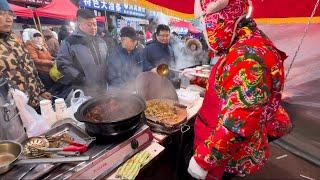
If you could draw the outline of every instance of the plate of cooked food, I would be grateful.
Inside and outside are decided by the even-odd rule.
[[[162,133],[169,134],[179,131],[181,127],[187,120],[187,113],[186,106],[180,104],[176,101],[175,101],[168,99],[151,99],[153,100],[149,100],[146,102],[146,106],[145,115],[147,120],[147,124],[150,126],[153,131]]]

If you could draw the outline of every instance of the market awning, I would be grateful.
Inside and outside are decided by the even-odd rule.
[[[193,12],[194,6],[194,0],[99,0],[99,1],[111,3],[129,4],[137,6],[140,6],[150,10],[155,11],[162,12],[170,16],[178,17],[184,19],[190,19],[194,18]],[[75,0],[74,1],[78,2],[81,0]],[[94,2],[90,0],[89,0],[87,1]]]
[[[180,27],[183,28],[187,28],[189,32],[194,33],[199,33],[203,32],[199,30],[190,23],[191,22],[176,20],[171,20],[170,22],[170,26]]]
[[[257,0],[252,0],[253,6],[253,16],[257,21],[259,23],[280,24],[289,23],[304,23],[308,22],[310,16],[316,4],[317,0],[304,0],[303,2],[296,0],[263,0],[265,1]],[[320,7],[316,12],[312,21],[314,23],[320,23]]]
[[[10,6],[12,10],[15,14],[16,16],[23,17],[32,18],[33,16],[33,11],[30,9],[23,7],[12,4],[10,4]]]
[[[181,27],[188,28],[189,27],[191,23],[184,21],[174,20],[170,20],[170,21],[169,25],[172,26]]]
[[[310,16],[317,1],[318,0],[306,0],[302,2],[297,0],[252,0],[253,6],[253,18],[285,18],[300,17],[300,19],[305,17],[309,17]],[[149,3],[144,3],[152,9],[159,9],[168,14],[178,15],[178,17],[193,18],[194,4],[194,0],[173,1],[171,0],[141,0],[146,1],[155,5],[159,7],[152,7]],[[318,8],[317,12],[316,12],[315,16],[320,16],[320,9]],[[315,18],[315,20],[320,21],[320,17]],[[180,11],[180,14],[176,13]],[[307,18],[305,18],[306,22]],[[283,24],[283,19],[282,22]]]
[[[78,8],[68,0],[53,0],[49,5],[39,8],[36,9],[35,12],[37,16],[42,17],[52,18],[56,19],[71,20],[71,21],[76,19],[76,12]]]
[[[141,0],[140,4],[141,3],[147,8],[153,10],[160,11],[168,15],[178,17],[185,19],[190,19],[194,18],[194,14],[193,16],[194,10],[194,0],[148,0]]]
[[[189,26],[188,30],[190,31],[188,32],[195,33],[201,33],[203,32],[192,25],[190,26]]]
[[[318,0],[307,0],[303,1],[293,0],[252,0],[253,6],[253,17],[256,18],[287,18],[287,19],[281,19],[282,23],[288,21],[288,18],[293,19],[292,22],[305,22],[309,19],[305,17],[309,17],[317,1]],[[108,0],[108,2],[128,3],[145,7],[150,10],[160,11],[168,15],[178,17],[184,19],[193,19],[194,17],[193,13],[194,9],[194,0],[138,0]],[[320,22],[320,10],[318,7],[318,11],[315,15],[314,22]],[[299,17],[298,19],[295,17]]]
[[[76,19],[76,13],[78,9],[70,0],[52,0],[52,1],[49,5],[39,8],[38,8],[35,10],[35,14],[40,17],[52,18],[55,19],[66,20],[75,21]],[[97,21],[102,22],[106,21],[105,20],[105,17],[100,17],[97,17]]]

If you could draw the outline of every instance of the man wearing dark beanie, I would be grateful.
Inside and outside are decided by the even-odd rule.
[[[61,43],[60,49],[57,55],[57,65],[59,70],[63,76],[58,82],[68,85],[72,85],[74,89],[79,88],[83,90],[88,94],[96,92],[98,90],[103,90],[107,88],[107,79],[106,75],[107,63],[107,46],[104,40],[96,36],[97,32],[97,23],[95,15],[93,11],[86,9],[79,9],[77,12],[77,28],[75,32]]]
[[[8,0],[1,0],[0,3],[0,78],[6,79],[11,87],[18,89],[24,93],[28,94],[29,98],[28,104],[37,109],[39,108],[39,102],[41,98],[51,99],[51,94],[46,91],[38,76],[36,68],[33,61],[30,56],[15,37],[12,32],[13,19],[14,15],[7,1]]]
[[[127,26],[128,27],[123,27],[120,31],[121,43],[118,47],[114,49],[110,56],[108,58],[108,78],[109,78],[108,82],[111,87],[119,87],[128,85],[128,83],[132,83],[138,75],[138,74],[142,72],[142,63],[141,50],[137,48],[137,43],[138,37],[134,28]]]

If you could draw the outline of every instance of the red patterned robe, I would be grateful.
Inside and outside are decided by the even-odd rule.
[[[197,163],[204,169],[209,171],[207,179],[221,179],[222,175],[224,171],[239,175],[243,175],[250,174],[260,169],[266,162],[269,156],[268,143],[268,136],[275,137],[280,137],[288,133],[292,128],[291,122],[286,112],[281,105],[281,92],[283,88],[284,80],[284,71],[283,62],[286,56],[283,52],[279,51],[267,37],[259,30],[255,27],[244,27],[237,30],[237,38],[225,56],[221,58],[213,68],[208,83],[207,90],[203,104],[195,123],[195,153],[194,157]]]

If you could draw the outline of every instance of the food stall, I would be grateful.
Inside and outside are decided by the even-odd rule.
[[[161,105],[162,100],[154,102],[147,102],[147,106],[153,103],[153,106],[169,106],[163,108],[170,108],[175,107],[174,110],[178,112],[177,117],[174,115],[175,120],[179,120],[179,124],[170,124],[169,118],[166,123],[158,123],[156,118],[151,121],[144,119],[144,111],[148,119],[153,119],[147,116],[153,113],[145,111],[145,102],[139,96],[133,95],[121,96],[110,94],[104,96],[96,98],[91,98],[80,106],[75,114],[76,119],[65,119],[54,124],[48,131],[41,135],[27,139],[21,143],[22,147],[20,154],[9,160],[6,163],[11,165],[8,172],[3,172],[0,177],[6,179],[36,179],[40,178],[55,179],[85,179],[106,178],[113,179],[119,177],[118,167],[134,155],[142,151],[146,153],[148,158],[144,164],[152,163],[152,159],[156,158],[166,148],[161,145],[165,139],[169,137],[171,133],[178,132],[187,127],[188,121],[194,117],[202,103],[202,98],[198,98],[192,103],[187,106],[173,101]],[[94,124],[91,120],[99,120],[108,113],[109,119],[103,119],[104,123],[100,123]],[[91,127],[95,131],[90,131]]]
[[[135,95],[127,96],[115,96],[110,96],[92,98],[84,103],[79,107],[74,119],[65,119],[58,123],[51,126],[49,130],[34,137],[30,137],[20,143],[13,141],[4,141],[0,143],[0,155],[1,179],[74,179],[117,178],[119,175],[117,170],[120,165],[139,152],[144,151],[149,153],[149,157],[147,163],[150,162],[162,152],[164,148],[161,144],[174,133],[178,134],[182,134],[190,129],[188,125],[196,114],[202,103],[203,99],[199,97],[192,103],[185,105],[171,101],[162,106],[174,112],[180,112],[173,115],[174,119],[166,117],[165,121],[152,112],[146,113],[148,121],[144,116],[145,104],[138,99]],[[51,14],[44,10],[47,8],[52,7],[61,1],[54,1],[49,5],[36,11],[36,14],[41,17]],[[103,119],[104,123],[94,122],[101,120],[101,115],[105,115],[105,112],[110,119]],[[133,99],[128,104],[124,103],[119,106],[118,102],[128,102],[128,99]],[[141,108],[135,109],[131,112],[130,105],[135,107],[140,106]],[[102,108],[96,108],[97,105],[102,105]],[[58,11],[56,15],[60,15],[62,11]],[[125,115],[121,112],[130,112],[130,113]],[[63,17],[68,17],[63,11]],[[14,147],[14,153],[12,149],[6,147]],[[69,16],[72,20],[75,16]],[[173,119],[175,123],[169,122]],[[161,101],[154,104],[161,104]],[[117,109],[118,106],[124,109]],[[44,116],[49,116],[49,114],[44,114]]]

